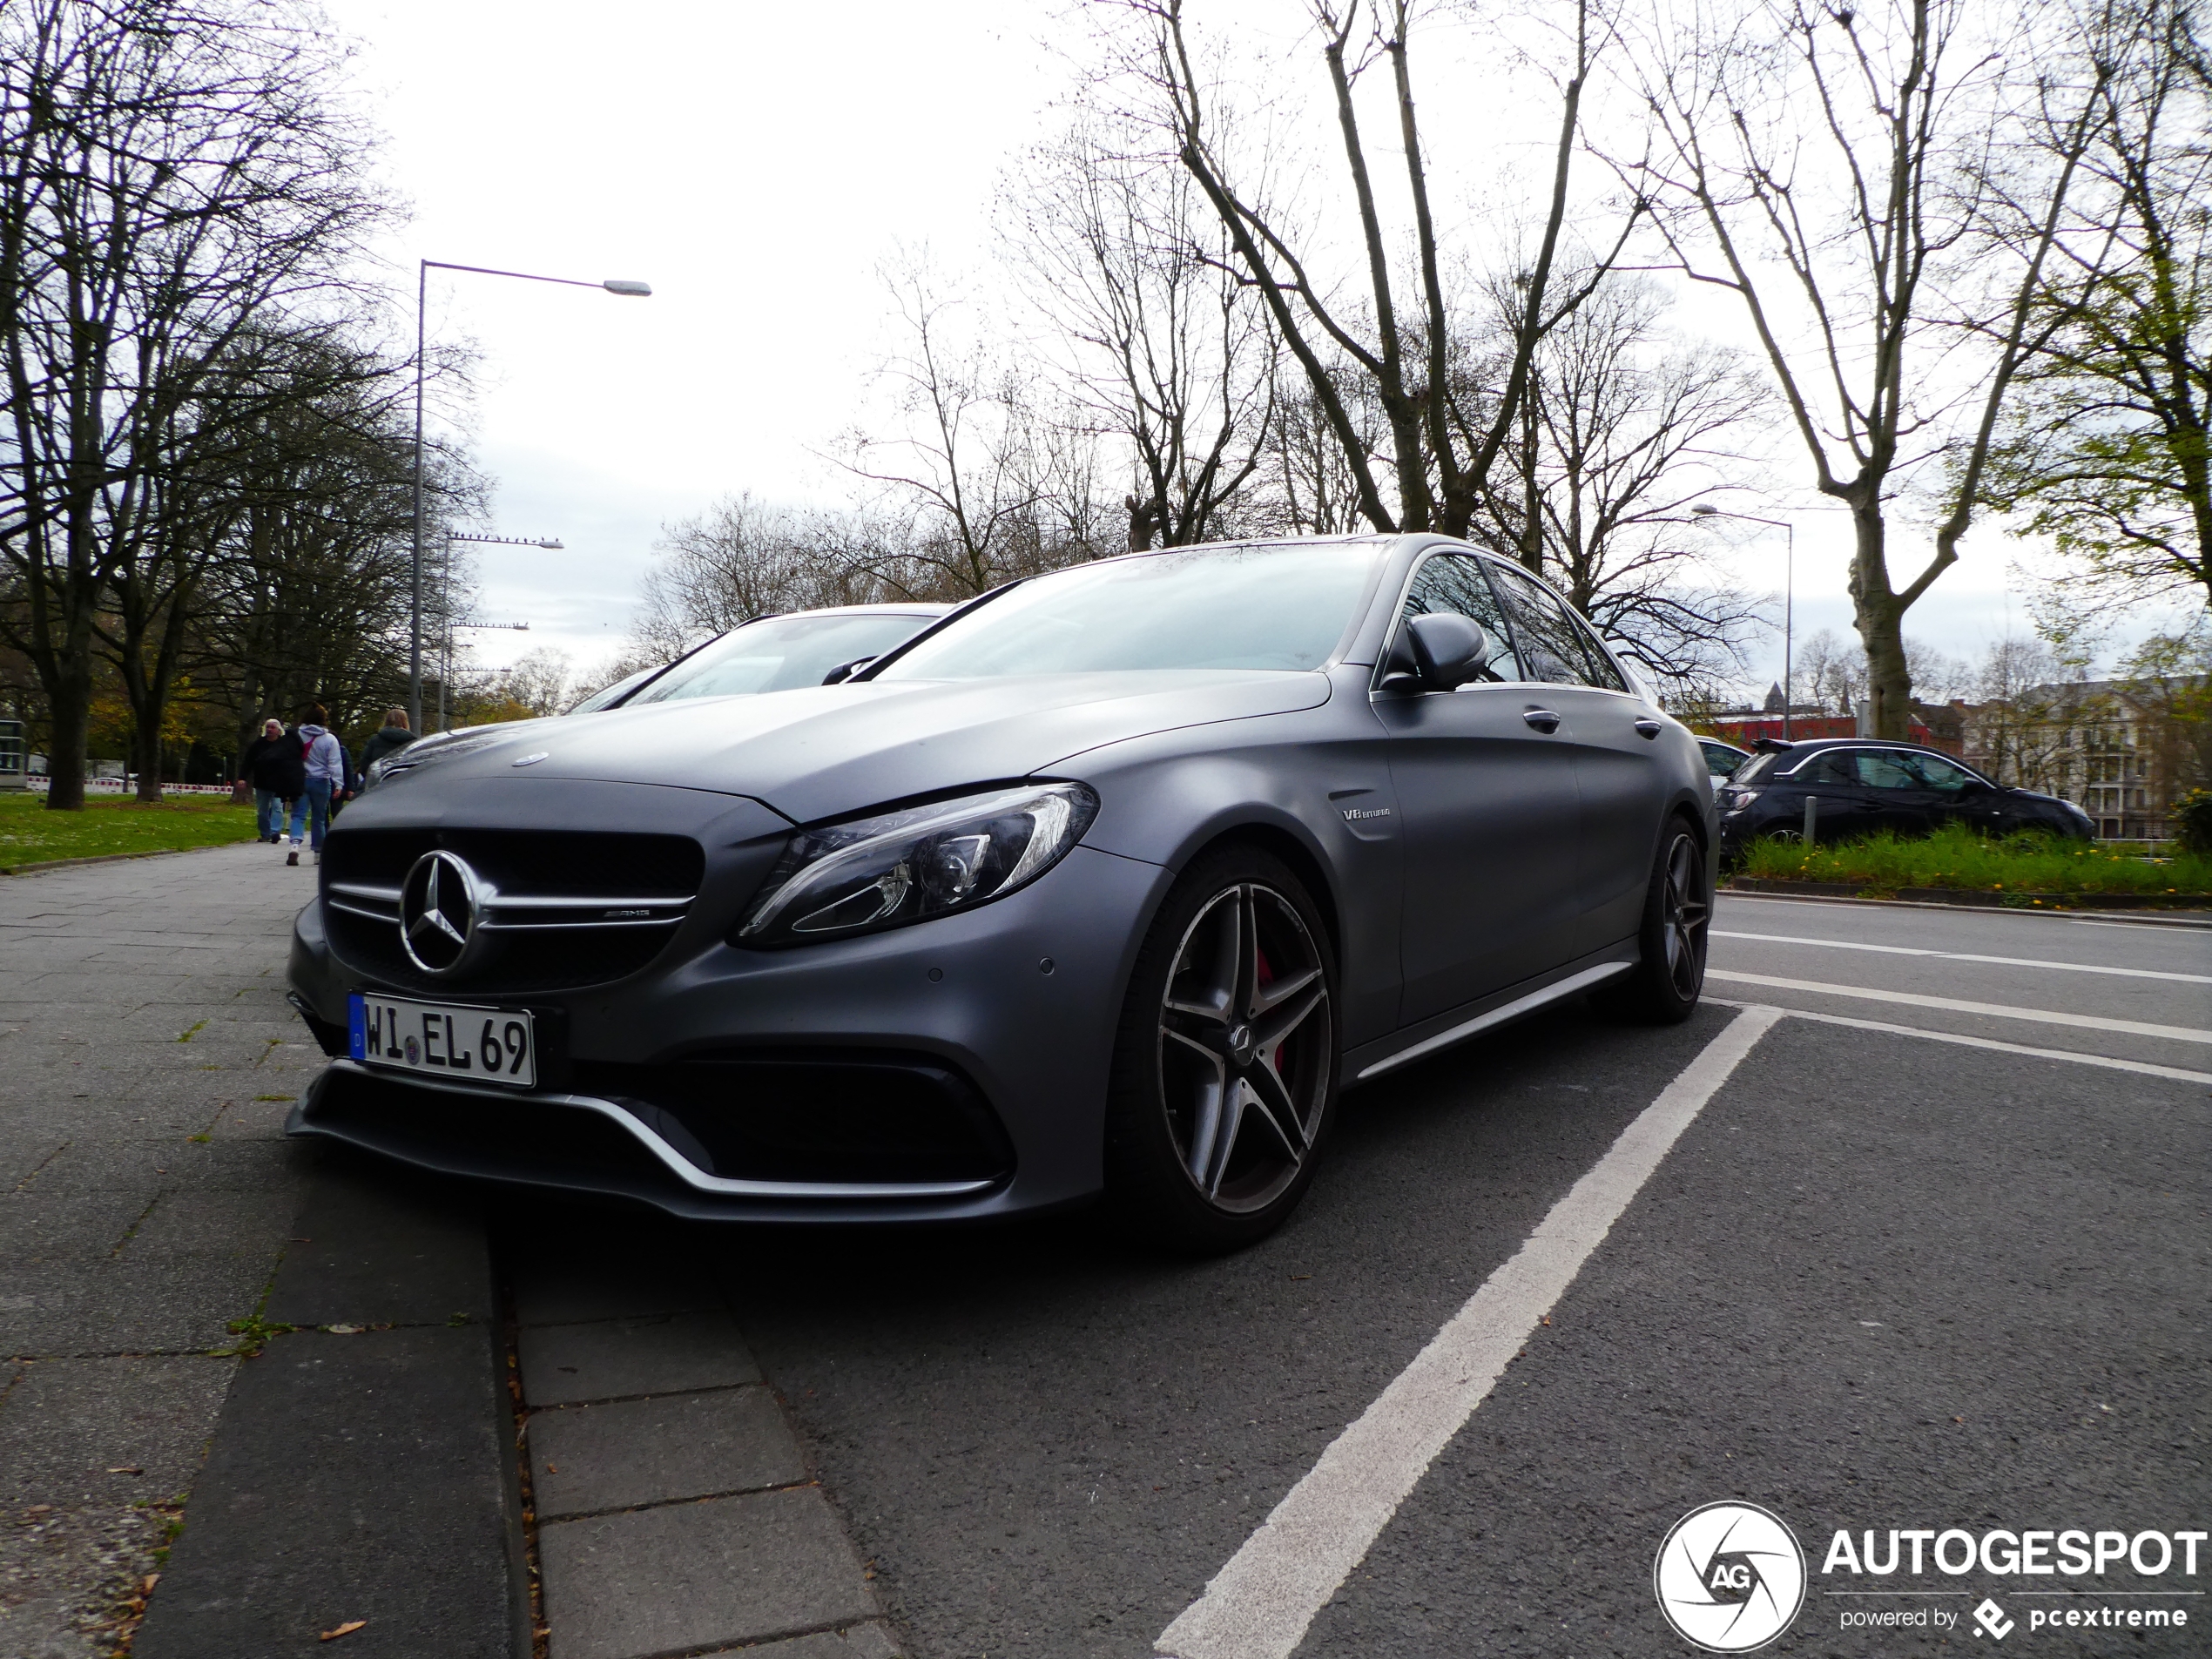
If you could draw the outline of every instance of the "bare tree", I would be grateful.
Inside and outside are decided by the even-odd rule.
[[[280,308],[311,302],[377,209],[358,184],[362,137],[327,96],[334,59],[326,33],[246,0],[139,0],[105,7],[76,0],[19,0],[0,10],[0,347],[7,379],[8,442],[0,448],[0,553],[7,561],[0,622],[38,675],[52,714],[51,807],[80,807],[97,621],[117,572],[143,555],[162,496],[152,482],[172,454],[179,413],[231,356],[233,344]]]
[[[867,529],[825,514],[800,514],[765,505],[747,492],[719,501],[704,514],[665,526],[657,547],[661,557],[644,580],[640,608],[632,623],[631,652],[640,666],[670,661],[706,639],[760,616],[824,605],[866,603],[893,597],[873,570],[884,561]]]
[[[1636,645],[1676,694],[1713,690],[1728,671],[1740,667],[1742,648],[1761,620],[1759,604],[1707,566],[1703,538],[1689,529],[1691,507],[1740,473],[1755,418],[1771,404],[1768,392],[1732,353],[1710,346],[1677,346],[1662,334],[1666,296],[1649,279],[1617,273],[1597,283],[1580,307],[1548,333],[1534,357],[1517,441],[1507,446],[1484,493],[1478,533],[1517,553],[1526,567],[1560,583],[1577,608],[1603,629]]]
[[[883,364],[877,379],[892,394],[892,435],[852,433],[839,464],[878,491],[871,522],[887,533],[874,540],[873,577],[917,597],[965,597],[1008,580],[1096,555],[1098,523],[1095,469],[1074,422],[1053,420],[1041,409],[1033,381],[1014,361],[988,350],[959,327],[963,302],[945,297],[923,254],[907,258],[885,273],[902,332],[900,347]]]
[[[1642,91],[1657,123],[1659,152],[1622,165],[1622,175],[1669,206],[1659,219],[1683,272],[1738,294],[1813,467],[1818,489],[1851,509],[1856,538],[1850,589],[1869,668],[1871,730],[1902,738],[1910,718],[1912,680],[1901,632],[1905,614],[1953,562],[1972,521],[1998,420],[2019,368],[2038,344],[2029,327],[2079,158],[2098,126],[2100,66],[2026,84],[2010,78],[2003,43],[1974,36],[1973,21],[1995,15],[1965,0],[1882,0],[1863,10],[1830,0],[1760,0],[1739,16],[1700,12],[1687,39],[1654,39],[1644,57]],[[1917,575],[1898,587],[1889,566],[1890,502],[1898,488],[1941,475],[1930,557]],[[2044,165],[2009,190],[2029,216],[2025,239],[1979,235],[1994,197],[1988,182],[2035,136],[2048,136]],[[1962,361],[1961,329],[1989,345],[1971,372]],[[2038,17],[2017,22],[2014,44],[2032,58]],[[1997,251],[2010,251],[2000,281],[1985,276]]]
[[[1865,658],[1863,650],[1838,637],[1832,630],[1823,628],[1796,641],[1793,655],[1793,682],[1787,693],[1792,706],[1811,704],[1823,714],[1850,718],[1858,711],[1865,691]]]
[[[1271,517],[1279,530],[1298,535],[1333,535],[1354,532],[1367,523],[1359,504],[1359,482],[1324,406],[1297,368],[1278,367],[1272,418],[1266,435],[1264,459]],[[1359,398],[1358,383],[1339,374],[1335,390],[1338,406],[1346,412],[1364,451],[1372,455],[1380,441],[1382,423],[1370,401]]]
[[[2039,321],[2054,324],[2023,370],[2020,403],[1993,460],[1984,498],[1993,508],[2025,514],[2029,530],[2051,536],[2087,586],[2070,582],[2068,603],[2125,602],[2191,588],[2212,604],[2212,217],[2204,209],[2212,194],[2212,57],[2194,0],[2143,0],[2090,24],[2091,45],[2112,68],[2099,91],[2102,117],[2081,166],[2074,228],[2058,242],[2047,286],[2037,299]]]
[[[1019,232],[1008,253],[1037,307],[1069,352],[1066,371],[1076,405],[1126,454],[1135,486],[1124,498],[1130,549],[1192,544],[1231,534],[1260,475],[1275,394],[1278,344],[1264,309],[1229,265],[1223,233],[1189,174],[1145,151],[1142,128],[1088,111],[1059,139],[1030,157],[1008,220]]]
[[[1514,279],[1518,299],[1498,397],[1469,397],[1463,308],[1453,305],[1435,222],[1413,88],[1411,48],[1415,9],[1411,0],[1312,0],[1313,26],[1329,83],[1365,262],[1365,283],[1356,304],[1341,307],[1313,269],[1314,248],[1301,249],[1286,217],[1238,177],[1211,103],[1213,89],[1197,70],[1187,37],[1184,0],[1126,0],[1151,29],[1140,73],[1154,88],[1159,121],[1227,234],[1238,274],[1259,293],[1350,476],[1359,514],[1377,530],[1432,529],[1464,536],[1474,520],[1489,472],[1514,431],[1538,344],[1587,297],[1588,285],[1554,294],[1553,284],[1594,43],[1588,0],[1576,0],[1561,101],[1559,132],[1537,250]],[[1359,81],[1374,70],[1387,71],[1415,258],[1410,280],[1399,275],[1355,97]],[[1387,445],[1372,447],[1342,388],[1345,374],[1356,374],[1381,415]],[[1377,461],[1394,474],[1396,505],[1386,502]],[[1640,213],[1640,204],[1623,215],[1622,239]],[[1610,253],[1595,261],[1593,280],[1611,266]]]

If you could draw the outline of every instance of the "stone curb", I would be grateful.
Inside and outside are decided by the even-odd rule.
[[[256,844],[249,840],[192,847],[150,849],[136,852],[34,862],[11,867],[0,867],[0,875],[11,876],[30,875],[91,866],[219,850],[230,846]]]

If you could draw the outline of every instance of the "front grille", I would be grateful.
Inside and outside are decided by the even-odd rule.
[[[672,1064],[635,1065],[577,1061],[570,1088],[624,1106],[688,1158],[716,1176],[739,1179],[820,1183],[903,1183],[1000,1180],[1012,1172],[1013,1150],[995,1114],[963,1076],[932,1057],[919,1055],[783,1050],[716,1054]]]
[[[641,971],[665,948],[697,894],[704,873],[705,851],[685,837],[640,833],[423,829],[334,832],[324,854],[324,918],[333,950],[347,965],[382,983],[411,988],[526,992],[567,989],[606,983]],[[467,862],[486,887],[482,939],[459,972],[431,976],[416,967],[402,948],[398,921],[402,885],[421,858],[433,850],[447,850]]]

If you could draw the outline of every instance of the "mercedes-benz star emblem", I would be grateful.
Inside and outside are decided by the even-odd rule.
[[[434,851],[421,857],[409,870],[401,888],[399,922],[403,950],[414,964],[431,975],[450,973],[461,964],[475,936],[480,918],[481,885],[473,869],[459,857],[446,851]]]

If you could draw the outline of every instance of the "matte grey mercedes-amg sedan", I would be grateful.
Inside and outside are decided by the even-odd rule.
[[[1264,1235],[1298,1203],[1327,1140],[1339,1091],[1559,999],[1590,991],[1635,1018],[1684,1019],[1701,992],[1716,834],[1703,759],[1582,619],[1521,568],[1432,535],[1228,544],[1128,556],[1016,583],[963,606],[839,685],[666,702],[481,730],[414,748],[335,826],[291,951],[293,1000],[333,1058],[289,1125],[435,1169],[644,1200],[685,1217],[845,1221],[990,1217],[1109,1197],[1150,1236],[1190,1248],[1226,1248]]]

